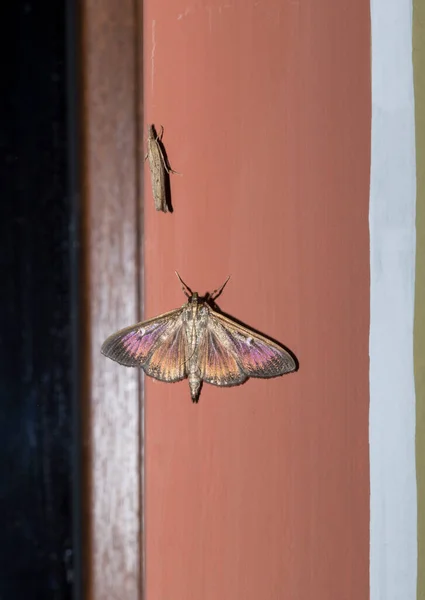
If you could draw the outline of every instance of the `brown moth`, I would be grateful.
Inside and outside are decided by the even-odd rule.
[[[188,378],[192,401],[198,403],[202,382],[220,386],[234,386],[244,383],[249,377],[272,378],[297,370],[297,363],[291,353],[277,343],[239,323],[217,311],[214,301],[222,292],[229,279],[218,289],[201,297],[189,288],[176,273],[182,285],[182,289],[188,300],[182,307],[123,329],[111,335],[102,345],[101,353],[122,365],[132,367],[141,367],[147,375],[164,382],[175,382]]]
[[[162,138],[164,130],[162,126],[159,137],[153,124],[148,126],[147,152],[144,160],[148,159],[151,173],[151,179],[152,189],[155,207],[157,211],[169,212],[171,208],[169,189],[169,173],[179,174],[171,168],[168,162],[162,146]]]

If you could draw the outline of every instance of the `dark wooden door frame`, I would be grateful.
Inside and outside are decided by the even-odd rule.
[[[119,368],[100,354],[101,342],[113,331],[127,324],[135,322],[140,318],[141,228],[142,218],[140,196],[143,161],[141,154],[140,107],[142,74],[139,59],[141,9],[138,0],[86,0],[82,5],[81,59],[83,83],[82,108],[83,140],[83,219],[85,334],[84,427],[85,498],[85,560],[87,597],[94,600],[139,600],[142,596],[142,571],[141,514],[143,413],[140,374],[136,371]]]

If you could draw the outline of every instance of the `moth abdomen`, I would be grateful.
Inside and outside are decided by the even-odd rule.
[[[201,380],[199,375],[194,373],[190,373],[188,377],[189,386],[190,390],[191,398],[194,403],[198,403],[201,387]]]

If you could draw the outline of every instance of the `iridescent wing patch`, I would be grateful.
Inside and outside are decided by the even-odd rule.
[[[215,331],[215,336],[221,340],[222,346],[226,346],[235,359],[245,377],[270,378],[282,375],[296,370],[296,363],[291,354],[271,340],[239,324],[227,317],[210,309],[208,328]]]
[[[188,300],[182,307],[149,320],[124,329],[110,336],[104,343],[101,350],[104,355],[125,366],[141,367],[147,375],[165,382],[175,382],[188,377],[192,401],[197,402],[203,381],[218,386],[233,386],[241,384],[251,377],[264,378],[276,377],[297,370],[297,363],[291,353],[277,343],[222,314],[213,309],[214,301],[221,293],[228,280],[217,290],[201,298],[187,286],[178,275]]]
[[[219,386],[231,386],[238,385],[244,382],[248,377],[241,367],[240,362],[231,345],[223,341],[223,337],[222,332],[217,331],[217,325],[209,314],[207,326],[200,352],[201,379],[208,383]]]
[[[102,346],[101,353],[122,365],[132,367],[142,367],[147,375],[166,382],[175,382],[186,378],[185,365],[185,339],[183,329],[183,309],[178,309],[147,321],[126,328],[110,336]]]

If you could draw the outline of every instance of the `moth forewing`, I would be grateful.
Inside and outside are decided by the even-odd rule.
[[[283,347],[265,336],[247,327],[220,313],[210,309],[210,323],[219,323],[224,331],[223,342],[235,356],[243,371],[248,377],[267,378],[275,377],[295,371],[297,367],[294,357]]]
[[[108,337],[103,344],[101,348],[102,354],[124,366],[141,367],[146,370],[146,364],[150,359],[156,348],[161,345],[165,345],[166,341],[172,339],[179,334],[182,327],[182,323],[181,316],[183,308],[179,308],[150,319],[122,329]]]
[[[151,176],[151,181],[154,204],[157,211],[169,212],[171,207],[170,199],[169,180],[169,173],[177,173],[169,165],[161,147],[162,143],[163,127],[161,127],[161,133],[158,137],[158,135],[153,124],[148,126],[147,152],[144,160],[148,159]]]

